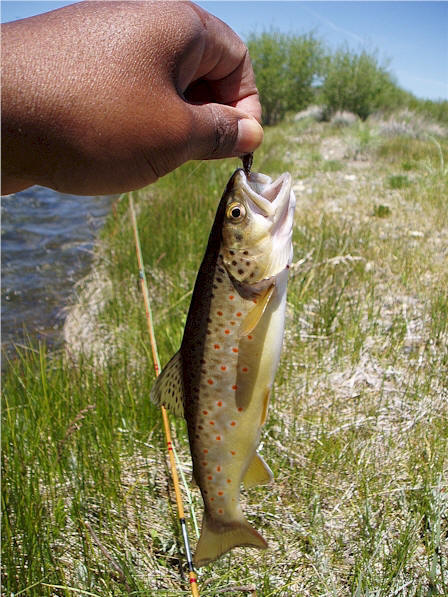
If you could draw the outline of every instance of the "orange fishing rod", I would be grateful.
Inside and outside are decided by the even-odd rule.
[[[175,492],[178,515],[182,533],[189,573],[189,578],[191,593],[194,597],[199,597],[199,591],[197,581],[197,576],[194,569],[189,542],[182,498],[177,470],[175,460],[170,426],[168,414],[164,406],[161,406],[162,416],[167,448],[170,462],[171,473]],[[144,300],[147,323],[156,377],[159,375],[161,370],[152,320],[152,315],[148,291],[141,248],[138,231],[132,194],[130,192],[129,197],[130,210],[133,229],[138,263],[140,284]]]

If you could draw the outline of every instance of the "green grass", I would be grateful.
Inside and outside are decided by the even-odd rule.
[[[274,175],[288,169],[296,182],[297,209],[284,350],[260,450],[276,474],[272,485],[245,492],[243,508],[252,522],[270,542],[267,553],[239,548],[199,573],[201,595],[316,596],[436,596],[448,594],[448,309],[447,140],[382,138],[370,122],[339,128],[310,121],[284,124],[267,130],[265,142],[255,157],[254,169]],[[103,232],[94,269],[79,292],[78,301],[67,322],[67,353],[50,355],[43,346],[29,346],[9,366],[3,380],[2,477],[3,595],[174,596],[189,593],[159,411],[148,402],[154,377],[126,196],[116,203]],[[179,347],[193,284],[219,198],[237,161],[190,163],[134,196],[162,364]],[[191,467],[184,422],[174,421],[174,434],[183,472],[190,481]],[[198,518],[202,510],[198,489],[191,487],[191,499]],[[196,535],[189,515],[190,536],[194,547]],[[338,157],[325,159],[330,148]],[[400,177],[410,184],[390,183]]]

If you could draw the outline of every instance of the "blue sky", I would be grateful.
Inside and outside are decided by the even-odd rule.
[[[413,2],[352,2],[246,1],[201,1],[197,3],[227,23],[244,39],[250,32],[259,32],[273,28],[289,33],[301,34],[312,30],[332,48],[347,44],[355,50],[377,51],[381,61],[389,60],[389,69],[395,76],[400,86],[421,98],[438,99],[448,99],[448,2],[417,1]],[[5,22],[54,9],[73,2],[67,1],[15,1],[1,0],[1,21]]]

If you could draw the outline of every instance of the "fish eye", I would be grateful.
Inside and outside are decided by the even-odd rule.
[[[242,204],[238,203],[232,203],[228,206],[226,214],[228,218],[234,221],[240,221],[245,217],[246,213],[245,207]]]

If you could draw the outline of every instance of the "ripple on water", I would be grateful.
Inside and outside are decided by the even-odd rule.
[[[23,342],[27,336],[44,340],[51,346],[58,342],[63,322],[63,309],[72,295],[75,282],[86,274],[91,263],[94,240],[108,213],[114,198],[109,196],[91,197],[64,194],[42,187],[35,186],[18,193],[2,197],[2,346],[10,353],[14,344]]]

